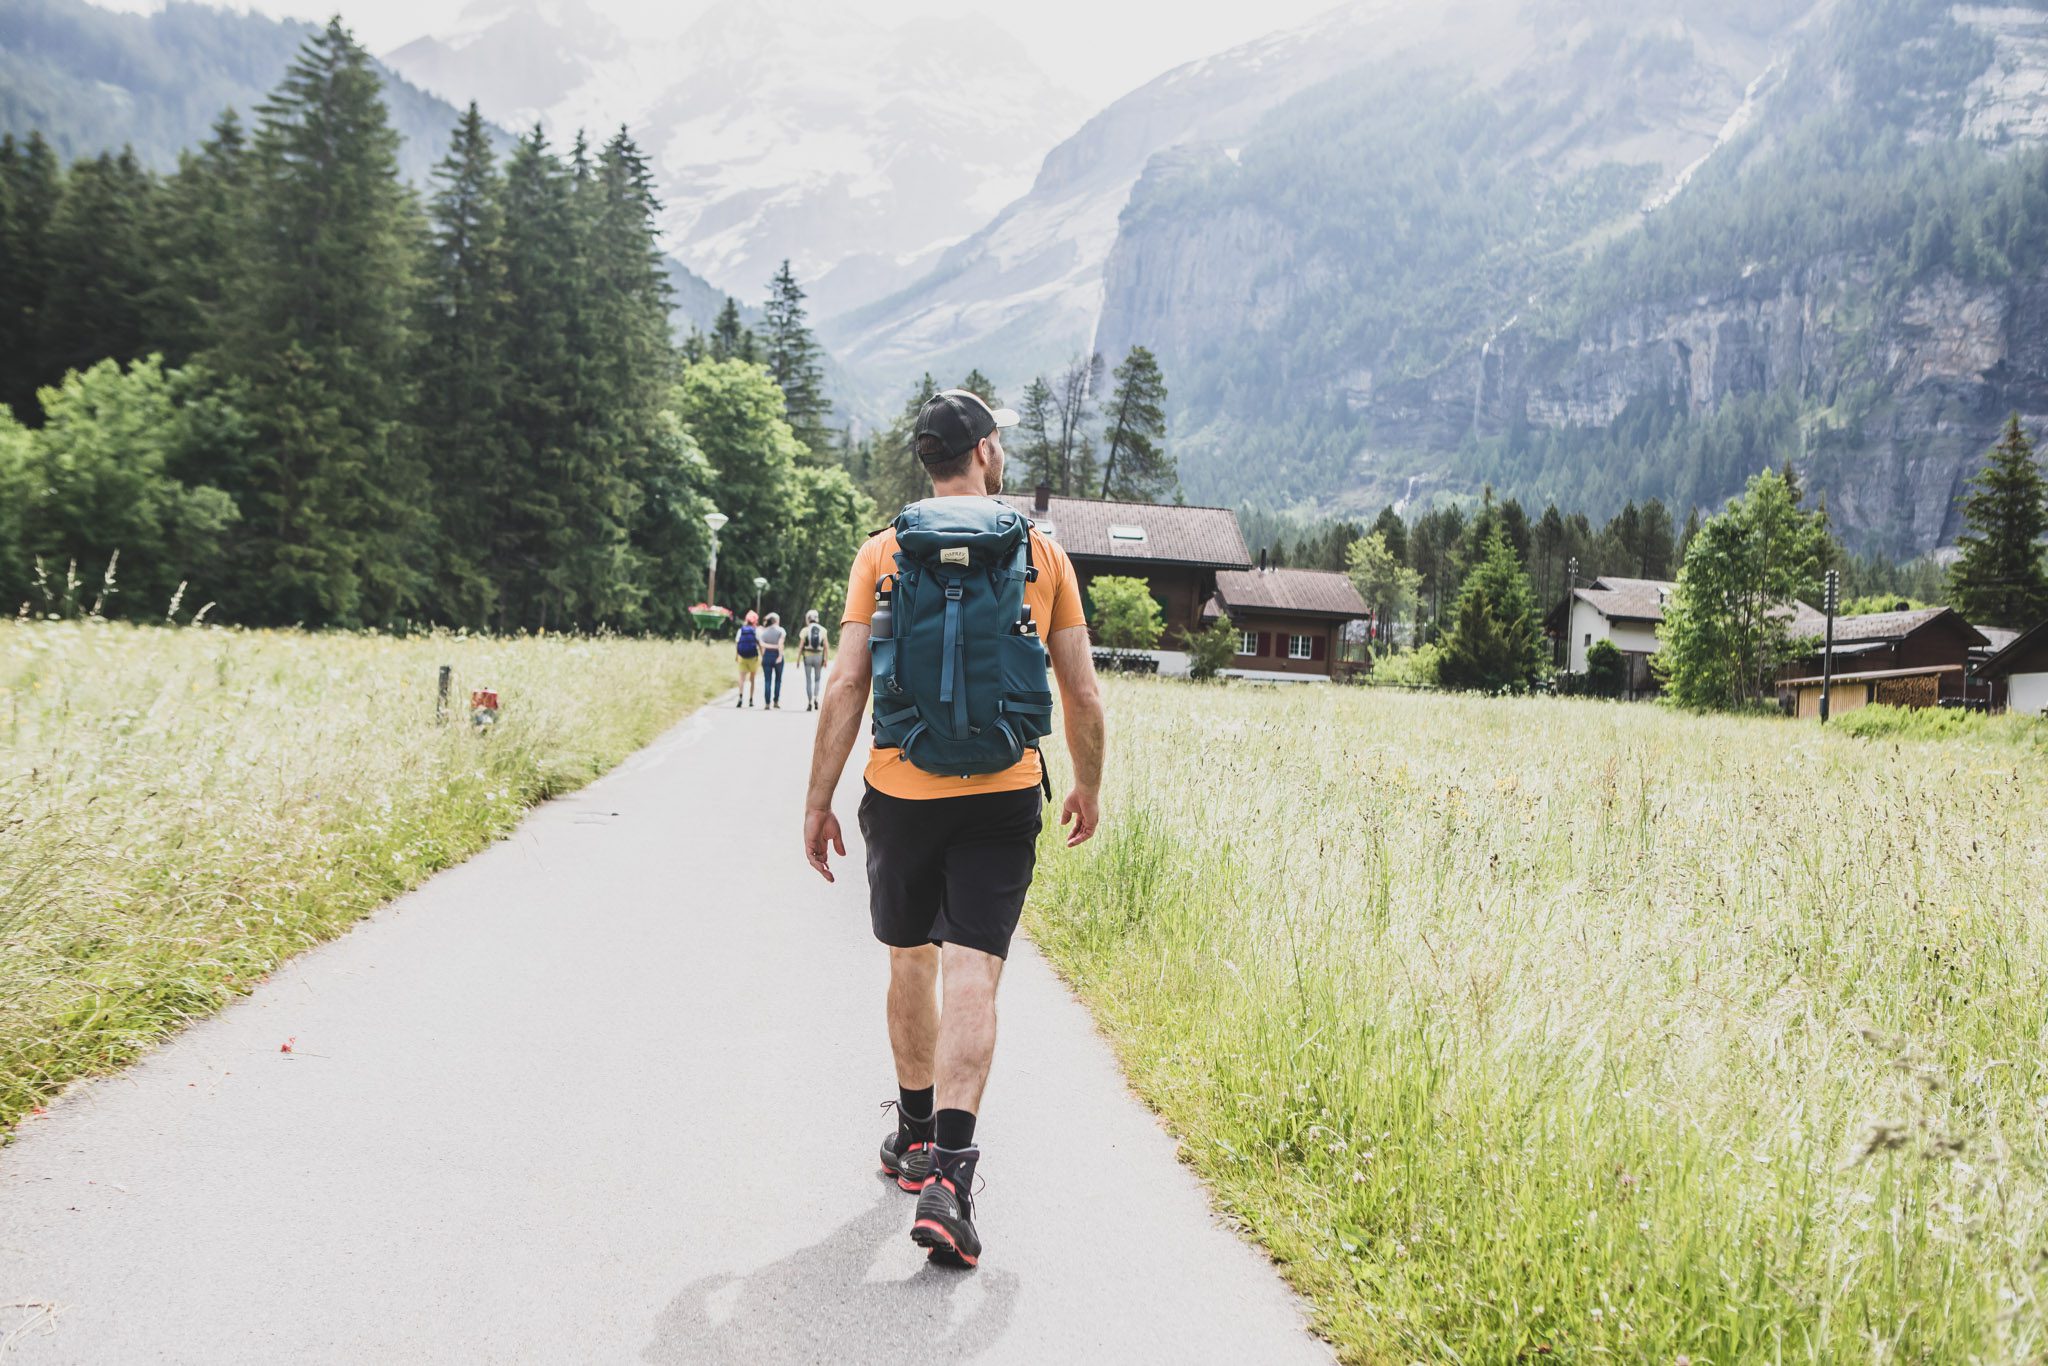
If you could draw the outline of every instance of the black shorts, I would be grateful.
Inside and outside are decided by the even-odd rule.
[[[876,937],[889,946],[909,948],[931,943],[955,943],[1003,958],[1017,926],[1033,874],[1043,811],[1041,789],[1035,785],[1023,790],[918,800],[896,798],[867,787],[859,808],[871,897],[871,917]]]

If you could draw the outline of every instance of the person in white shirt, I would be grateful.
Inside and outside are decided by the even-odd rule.
[[[779,614],[771,612],[767,615],[766,624],[759,629],[758,635],[762,659],[762,684],[764,709],[778,709],[783,673],[783,647],[787,634],[779,624]]]

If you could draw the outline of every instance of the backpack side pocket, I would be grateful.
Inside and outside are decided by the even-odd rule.
[[[917,723],[917,709],[911,696],[900,684],[896,673],[898,641],[893,637],[870,640],[872,680],[872,731],[874,744],[880,748],[900,748]]]
[[[1000,639],[1001,689],[998,712],[1025,747],[1050,733],[1052,708],[1047,652],[1039,639],[1033,636],[1006,635]]]

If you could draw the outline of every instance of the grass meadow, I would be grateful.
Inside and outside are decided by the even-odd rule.
[[[1865,738],[1785,721],[1687,716],[1652,706],[1314,689],[1271,691],[1107,679],[1112,743],[1103,835],[1079,852],[1046,848],[1028,926],[1116,1042],[1134,1084],[1181,1138],[1184,1156],[1313,1303],[1320,1325],[1350,1362],[1948,1363],[2048,1361],[2048,734],[2017,721],[1936,741]]]
[[[100,622],[0,623],[0,1131],[72,1078],[120,1066],[187,1019],[214,1012],[296,951],[340,933],[373,908],[509,831],[528,806],[594,778],[729,683],[727,652],[704,646],[603,639],[483,639],[133,628]],[[467,725],[467,689],[488,684],[501,692],[502,720],[487,737]],[[455,715],[449,725],[435,722],[437,669],[454,666]]]

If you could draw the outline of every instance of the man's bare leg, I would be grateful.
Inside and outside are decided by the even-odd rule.
[[[926,944],[917,948],[890,948],[890,981],[887,1000],[888,1029],[900,1088],[920,1091],[934,1084],[934,1058],[941,1028],[937,992],[940,957],[938,946]]]
[[[936,1061],[936,1105],[941,1109],[977,1113],[992,1061],[996,1037],[996,992],[1004,960],[960,944],[948,943],[943,946],[942,1005],[938,1031]]]

